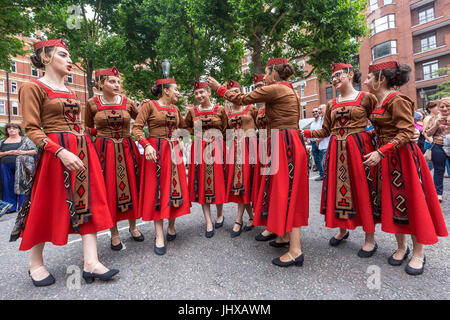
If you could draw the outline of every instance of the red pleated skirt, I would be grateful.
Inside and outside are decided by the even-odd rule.
[[[170,143],[166,139],[160,138],[147,138],[154,149],[157,150],[157,145],[159,142],[160,154],[160,175],[159,180],[160,194],[159,211],[157,205],[158,180],[157,175],[157,163],[144,159],[142,165],[140,181],[139,213],[143,221],[152,221],[166,219],[174,219],[190,213],[191,204],[189,198],[189,192],[187,184],[186,171],[181,151],[178,142],[174,142],[175,152],[177,156],[176,163],[172,164],[171,151]],[[173,184],[171,171],[172,165],[176,165],[178,169],[179,181],[181,188],[181,193],[182,203],[177,207],[171,205],[171,184]]]
[[[258,193],[258,199],[255,204],[255,212],[253,224],[256,226],[265,226],[268,231],[276,234],[282,236],[287,232],[292,232],[292,227],[300,227],[308,225],[309,212],[309,191],[308,168],[308,160],[303,141],[298,131],[293,129],[285,129],[280,131],[276,134],[274,139],[269,139],[268,146],[268,152],[271,158],[271,165],[264,165],[264,173],[261,177],[261,182]],[[271,174],[268,175],[266,170],[269,166],[272,168]],[[274,151],[270,151],[270,147],[273,142]]]
[[[392,154],[388,154],[381,162],[381,174],[382,186],[381,199],[382,213],[381,218],[382,222],[382,230],[389,233],[395,233],[408,234],[416,236],[417,242],[426,245],[434,244],[438,242],[438,236],[443,237],[448,236],[448,232],[441,208],[430,172],[425,159],[416,143],[409,143],[400,148]],[[401,210],[406,209],[406,213],[408,218],[408,223],[403,225],[394,222],[395,206]],[[395,192],[394,184],[397,185],[404,184],[404,188],[402,192]],[[399,159],[400,169],[389,166],[389,162],[396,163]],[[389,172],[396,169],[396,172]]]
[[[107,138],[97,137],[95,144],[96,148],[99,153],[100,161],[104,170],[104,177],[108,204],[113,222],[116,223],[123,220],[138,219],[140,218],[138,211],[139,198],[138,195],[138,185],[139,179],[137,176],[140,170],[141,162],[141,156],[137,147],[131,138],[123,139],[122,144],[124,158],[126,167],[123,173],[127,175],[132,201],[132,205],[131,209],[124,211],[119,211],[117,204],[117,192],[116,165],[115,144],[114,140]]]
[[[330,228],[343,228],[352,230],[361,225],[365,232],[371,233],[375,232],[375,227],[374,210],[378,210],[374,207],[374,195],[376,195],[376,168],[363,165],[363,155],[374,151],[374,146],[370,135],[364,132],[349,135],[345,141],[346,158],[347,166],[343,167],[343,163],[337,154],[338,142],[337,136],[332,136],[327,150],[321,199],[321,212],[324,216],[326,226]],[[352,201],[349,205],[355,213],[354,217],[345,219],[339,218],[336,214],[336,198],[339,197],[342,191],[346,192],[351,192],[351,197]],[[351,190],[339,190],[343,187],[337,184],[337,180],[341,178],[344,179],[350,179]],[[343,175],[344,167],[347,172],[345,176]],[[366,170],[370,171],[370,179]]]
[[[26,222],[25,228],[21,235],[22,239],[19,250],[28,250],[40,243],[49,242],[59,246],[67,244],[69,234],[74,233],[70,220],[69,212],[66,200],[66,193],[64,185],[64,175],[62,161],[49,152],[43,151],[38,164],[31,193],[31,203]],[[87,145],[89,166],[89,188],[92,219],[82,224],[79,234],[83,235],[94,233],[111,228],[113,224],[106,197],[106,191],[99,159],[94,144],[89,136],[85,135],[82,137]],[[65,148],[77,155],[77,137],[70,133],[63,133],[70,143]],[[58,144],[58,134],[49,132],[48,137]],[[73,171],[71,181],[75,181],[76,172]],[[76,192],[73,197],[77,197]]]
[[[215,140],[208,145],[208,149],[206,151],[206,142],[200,138],[195,138],[191,146],[191,154],[188,172],[188,183],[190,199],[191,202],[196,202],[200,204],[223,204],[227,202],[226,192],[224,155],[226,154],[226,143],[222,140]],[[211,160],[213,170],[212,175],[215,179],[211,182],[212,188],[206,188],[209,181],[205,181],[206,166],[205,164],[205,153],[209,153],[206,158]]]
[[[236,148],[237,144],[235,140],[232,146],[228,149],[226,164],[226,177],[227,181],[226,188],[227,202],[250,204],[253,200],[255,196],[253,191],[254,181],[253,183],[255,166],[257,161],[257,138],[246,138],[242,140],[241,154],[241,158],[240,162],[237,162],[236,155]],[[240,165],[241,169],[243,193],[236,195],[232,192],[234,174],[237,169],[236,162]]]

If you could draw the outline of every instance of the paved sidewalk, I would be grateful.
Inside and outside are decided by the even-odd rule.
[[[211,240],[204,237],[204,220],[201,208],[197,203],[193,205],[191,214],[178,219],[176,225],[177,239],[169,244],[166,256],[158,256],[153,253],[154,235],[153,223],[139,221],[139,228],[147,239],[142,243],[134,242],[129,235],[127,222],[120,222],[120,234],[127,249],[119,252],[111,252],[109,232],[103,232],[98,234],[98,248],[101,261],[108,267],[121,269],[119,275],[112,281],[105,283],[98,281],[88,286],[82,278],[78,290],[75,271],[83,268],[81,240],[78,235],[70,236],[68,246],[58,247],[48,244],[44,252],[46,265],[57,281],[55,285],[45,288],[34,288],[28,274],[29,252],[18,252],[20,241],[9,243],[9,236],[16,214],[0,217],[0,242],[2,246],[0,253],[0,299],[79,299],[83,300],[110,299],[205,299],[274,299],[278,300],[311,299],[448,299],[450,291],[449,271],[450,263],[450,238],[441,238],[438,244],[426,247],[427,262],[425,272],[422,276],[415,277],[407,275],[403,267],[393,267],[387,264],[387,258],[397,249],[394,236],[383,232],[377,227],[376,239],[379,246],[377,253],[369,259],[361,259],[356,255],[363,242],[364,234],[360,229],[351,232],[349,239],[336,248],[330,247],[327,240],[336,232],[326,228],[319,212],[320,195],[322,182],[315,182],[316,172],[310,179],[310,213],[309,226],[302,228],[302,247],[305,257],[304,267],[279,268],[271,264],[272,259],[282,254],[286,249],[271,248],[267,243],[258,242],[253,239],[263,228],[257,228],[234,239],[229,238],[236,211],[236,204],[225,204],[225,224]],[[450,179],[445,178],[445,192],[447,196],[442,204],[447,226],[450,226]]]

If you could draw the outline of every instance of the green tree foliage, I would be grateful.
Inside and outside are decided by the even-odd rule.
[[[36,5],[36,1],[14,0],[0,0],[0,69],[10,71],[11,63],[11,56],[23,55],[27,52],[23,51],[24,46],[24,42],[20,40],[17,36],[29,36],[34,31],[33,16],[29,13],[31,13],[30,9]]]
[[[34,10],[37,24],[40,29],[45,31],[47,38],[63,38],[67,40],[72,60],[80,64],[82,71],[86,73],[88,93],[89,91],[89,97],[93,96],[93,81],[92,77],[93,73],[96,69],[109,67],[113,64],[122,61],[121,56],[123,56],[123,42],[121,38],[110,31],[110,23],[114,12],[119,4],[120,0],[111,0],[107,1],[97,0],[56,0],[42,2],[42,5],[38,7]]]
[[[446,97],[450,97],[450,80],[447,80],[437,85],[437,92],[434,94],[429,97],[433,99],[438,99]],[[450,68],[446,67],[447,68],[441,68],[436,71],[436,75],[441,75],[439,76],[448,75],[450,76]]]

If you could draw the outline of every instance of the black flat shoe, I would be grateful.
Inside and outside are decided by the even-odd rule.
[[[276,248],[280,248],[289,247],[290,241],[280,243],[275,240],[269,242],[269,245]]]
[[[176,239],[176,234],[169,234],[167,231],[166,240],[168,241],[172,241]]]
[[[224,215],[223,217],[222,222],[218,223],[219,222],[215,222],[214,228],[219,229],[217,228],[221,228],[224,224]]]
[[[211,231],[206,231],[205,233],[205,237],[208,238],[212,238],[214,235],[214,229]]]
[[[372,256],[377,250],[378,247],[376,242],[374,248],[370,251],[366,251],[362,249],[361,248],[358,252],[358,256],[362,258],[368,258]]]
[[[236,222],[234,223],[240,226],[240,227],[238,231],[237,232],[233,230],[232,230],[230,234],[232,239],[233,238],[234,238],[240,235],[242,231],[242,223]]]
[[[405,271],[407,274],[415,276],[423,274],[426,261],[426,257],[424,256],[423,260],[415,256],[412,256],[405,268]],[[416,269],[409,266],[409,262],[414,258],[422,262],[422,266],[420,269]]]
[[[38,287],[42,287],[49,286],[55,283],[56,281],[54,277],[50,274],[44,279],[37,281],[32,278],[31,273],[29,270],[28,273],[30,277],[32,280],[34,286]],[[33,271],[33,273],[39,269],[43,267],[40,267]]]
[[[155,238],[154,251],[157,255],[162,255],[166,254],[167,250],[166,245],[165,245],[162,247],[157,247],[156,244],[156,240]]]
[[[330,245],[335,247],[339,245],[341,242],[349,237],[349,231],[347,231],[347,232],[343,238],[339,240],[340,239],[337,239],[333,236],[329,241],[329,243]]]
[[[405,252],[404,250],[404,257],[402,259],[398,260],[393,257],[395,253],[391,255],[388,259],[388,263],[393,266],[398,266],[402,265],[403,261],[405,261],[407,258],[410,252],[410,250],[408,246]]]
[[[129,231],[134,241],[139,242],[143,242],[145,239],[144,235],[139,231],[140,233],[141,234],[137,237],[136,237],[133,235],[131,230],[129,228]],[[133,231],[135,231],[134,229]]]
[[[267,236],[265,236],[261,233],[259,234],[255,237],[256,242],[257,241],[267,241],[272,240],[277,238],[277,235],[273,233]]]
[[[96,278],[102,280],[102,281],[106,281],[110,279],[114,276],[119,273],[119,270],[115,269],[112,269],[107,272],[102,274],[95,273],[83,271],[82,277],[88,284],[93,283]]]
[[[245,225],[243,228],[243,231],[247,232],[253,229],[254,228],[253,224],[250,226]],[[249,221],[253,221],[253,217],[252,219],[249,219]]]
[[[114,238],[115,238],[117,237],[113,237],[112,239],[111,237],[111,244],[110,246],[113,251],[121,251],[123,249],[123,245],[121,241],[118,245],[113,245],[112,240]]]
[[[302,254],[296,258],[294,259],[288,252],[288,254],[291,259],[291,261],[287,262],[283,262],[278,258],[273,259],[272,262],[275,265],[281,267],[288,267],[292,265],[294,265],[298,267],[302,267],[304,260],[304,255]]]

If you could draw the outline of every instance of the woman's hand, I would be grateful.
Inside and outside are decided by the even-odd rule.
[[[207,80],[210,88],[214,91],[218,91],[217,90],[220,86],[220,85],[213,77],[209,76],[208,76]]]
[[[144,152],[145,159],[154,162],[156,162],[156,152],[154,148],[150,145],[147,145],[145,148],[145,154]]]
[[[413,136],[410,140],[411,142],[415,142],[417,143],[420,136],[420,131],[416,128]]]
[[[77,156],[71,152],[66,149],[63,149],[59,152],[58,152],[57,156],[61,161],[64,166],[68,169],[72,171],[77,171],[84,170],[86,169],[81,159]]]
[[[375,151],[363,156],[363,157],[367,160],[363,162],[364,165],[373,166],[377,165],[380,161],[381,161],[382,157],[379,152]]]

